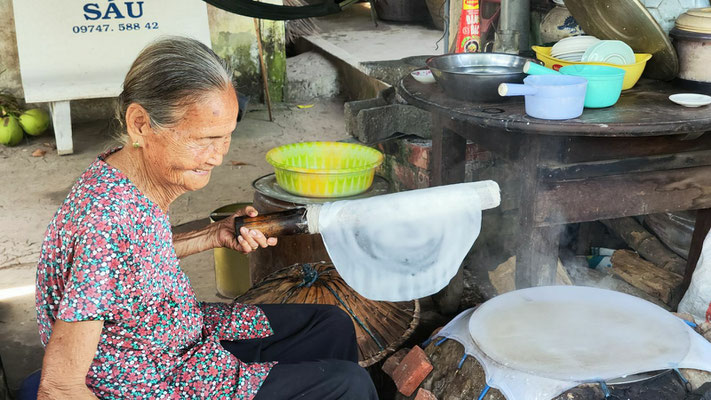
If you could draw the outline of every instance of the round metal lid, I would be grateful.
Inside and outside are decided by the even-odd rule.
[[[689,10],[684,14],[686,14],[703,18],[711,18],[711,7],[707,7],[703,8],[698,8]]]
[[[571,14],[587,34],[603,39],[624,41],[637,53],[649,53],[653,55],[652,59],[647,63],[645,74],[651,78],[663,80],[671,80],[678,74],[679,64],[676,52],[667,35],[656,21],[639,0],[598,0],[594,1],[578,0],[566,0],[565,4]]]
[[[269,174],[255,180],[252,185],[259,193],[269,197],[287,202],[299,204],[318,204],[342,200],[350,200],[375,196],[390,193],[390,184],[385,178],[375,175],[373,183],[369,189],[358,195],[349,197],[327,198],[314,198],[294,195],[285,191],[277,183],[275,174]]]
[[[680,15],[675,22],[675,29],[683,31],[704,34],[708,37],[711,32],[711,7],[699,8],[690,10]]]

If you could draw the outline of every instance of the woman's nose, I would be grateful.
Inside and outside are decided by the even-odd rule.
[[[222,142],[211,147],[211,155],[207,162],[210,164],[216,166],[221,164],[223,160],[224,155],[226,155],[229,150],[230,140],[225,140],[227,141]]]
[[[220,151],[213,151],[210,157],[207,162],[211,165],[213,166],[217,166],[222,164],[223,159],[223,155],[224,153]]]

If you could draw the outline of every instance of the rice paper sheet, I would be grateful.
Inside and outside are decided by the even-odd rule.
[[[338,272],[349,285],[363,296],[373,300],[390,301],[406,301],[434,294],[446,286],[454,275],[478,236],[481,228],[481,203],[476,183],[465,183],[391,194],[363,199],[333,202],[324,204],[320,211],[318,225],[326,248]]]

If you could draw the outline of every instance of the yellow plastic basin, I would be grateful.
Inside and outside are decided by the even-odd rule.
[[[356,144],[336,142],[305,142],[281,146],[270,150],[266,155],[266,160],[274,167],[277,182],[285,191],[301,196],[325,198],[332,197],[344,197],[356,195],[365,191],[372,185],[375,169],[383,162],[383,155],[378,151],[369,147]]]
[[[631,88],[637,83],[643,72],[647,62],[653,55],[645,53],[635,53],[635,58],[636,62],[633,64],[622,65],[594,62],[574,62],[557,59],[551,56],[551,47],[532,46],[537,58],[544,63],[546,67],[557,70],[564,66],[573,65],[599,65],[616,67],[625,70],[625,74],[623,82],[622,90],[626,90]]]

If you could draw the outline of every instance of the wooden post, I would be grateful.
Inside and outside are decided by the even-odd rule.
[[[542,144],[537,135],[521,136],[518,164],[521,178],[521,185],[518,208],[520,221],[517,239],[517,255],[516,288],[519,289],[536,286],[553,285],[556,281],[559,239],[564,225],[555,225],[547,227],[537,227],[534,216],[537,204],[535,200],[539,191],[540,181],[538,165],[543,151],[553,151],[554,149],[542,149]],[[554,209],[557,204],[551,203],[545,206]]]
[[[462,14],[462,0],[449,0],[449,21],[445,21],[448,25],[448,43],[445,43],[446,49],[445,53],[453,53],[456,49],[456,41],[460,26],[459,27],[461,12]]]
[[[432,186],[436,186],[463,182],[465,173],[466,141],[463,137],[444,127],[443,121],[433,113],[432,171]],[[460,265],[458,272],[446,287],[432,297],[442,314],[452,314],[458,311],[459,304],[464,287],[462,266]]]
[[[73,153],[72,128],[71,124],[70,101],[66,101],[50,102],[50,109],[55,136],[58,155],[67,155]]]
[[[523,223],[519,233],[517,255],[516,284],[516,289],[539,286],[555,285],[556,280],[557,266],[559,247],[559,238],[564,225],[556,225],[548,227],[537,228],[533,227],[528,223]]]
[[[439,186],[448,184],[464,182],[465,170],[466,144],[466,139],[445,127],[433,113],[432,170],[432,186]]]
[[[270,121],[273,121],[271,103],[269,89],[268,76],[264,59],[262,42],[261,31],[259,21],[257,18],[254,18],[255,31],[256,33],[258,48],[258,52],[265,95],[265,100],[267,105],[269,118]]]

